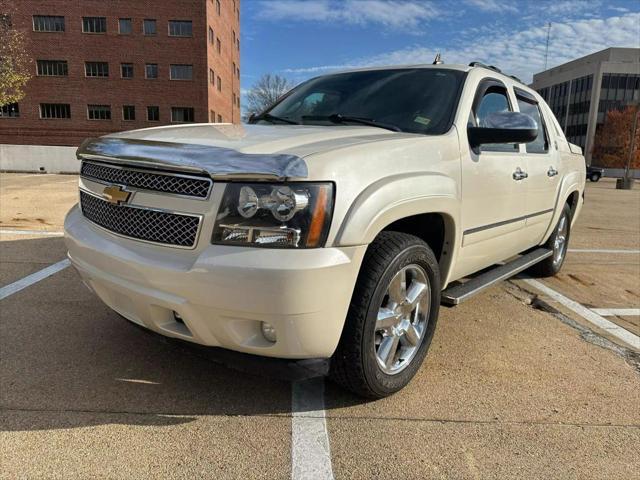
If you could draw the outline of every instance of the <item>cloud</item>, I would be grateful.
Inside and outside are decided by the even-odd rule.
[[[473,37],[473,43],[467,40],[444,47],[440,45],[412,45],[402,49],[353,60],[341,65],[332,65],[291,68],[284,72],[294,74],[314,74],[344,69],[368,66],[431,63],[436,53],[441,51],[444,62],[466,64],[472,61],[479,61],[497,66],[507,73],[515,75],[526,82],[530,82],[534,73],[544,70],[545,45],[547,32],[546,24],[517,31],[497,29]],[[640,47],[640,13],[630,13],[624,15],[601,19],[585,19],[551,24],[548,64],[548,68],[609,47]]]
[[[427,1],[383,0],[316,0],[312,1],[296,0],[261,0],[258,17],[269,21],[283,21],[328,22],[358,25],[378,24],[393,30],[400,30],[405,29],[414,30],[426,21],[438,16],[438,12],[432,3]]]
[[[474,8],[487,12],[506,13],[512,12],[517,12],[517,8],[514,6],[512,1],[498,0],[465,0],[465,3]]]

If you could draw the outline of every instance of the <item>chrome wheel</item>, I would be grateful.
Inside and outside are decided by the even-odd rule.
[[[409,365],[418,350],[424,339],[429,316],[431,297],[431,287],[425,270],[418,265],[412,264],[401,269],[391,280],[378,311],[374,335],[374,345],[377,362],[383,372],[390,375],[397,374]]]
[[[566,252],[567,245],[568,225],[568,219],[566,215],[563,215],[559,221],[556,231],[556,234],[553,247],[553,264],[556,265],[560,264],[562,261]]]

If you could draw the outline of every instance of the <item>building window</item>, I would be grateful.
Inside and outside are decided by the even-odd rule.
[[[237,50],[240,51],[240,41],[238,38],[236,42],[237,46]]]
[[[170,20],[169,23],[169,36],[184,37],[192,37],[192,21],[184,21]]]
[[[222,90],[222,81],[220,76],[217,76],[217,90],[220,91]]]
[[[143,31],[144,35],[156,35],[157,33],[157,27],[156,20],[154,19],[145,19],[143,22]]]
[[[209,122],[211,123],[215,123],[215,112],[212,110],[210,110],[209,118]]]
[[[223,119],[221,115],[219,113],[217,116],[217,123],[222,123],[223,121]]]
[[[159,110],[159,106],[147,106],[147,120],[149,121],[153,121],[155,122],[160,120]]]
[[[66,119],[71,118],[70,108],[70,104],[60,104],[44,103],[40,105],[40,117],[44,119]]]
[[[221,5],[220,0],[216,0],[216,11],[218,15],[221,15]]]
[[[234,91],[232,94],[232,105],[235,106],[236,102],[236,95]]]
[[[171,122],[194,122],[194,108],[190,107],[171,107]]]
[[[131,18],[120,18],[119,21],[119,33],[125,35],[131,34],[132,32],[132,22]]]
[[[210,44],[214,44],[215,38],[214,30],[210,27],[208,29],[208,39]]]
[[[171,64],[170,67],[170,80],[192,80],[193,65],[187,65]]]
[[[68,66],[67,61],[61,60],[37,60],[37,76],[68,76]]]
[[[65,32],[65,20],[64,16],[53,16],[33,15],[33,30],[39,32]]]
[[[215,84],[215,75],[213,70],[211,69],[209,69],[209,81],[211,84]]]
[[[232,31],[233,35],[233,44],[237,43],[236,42],[236,34],[235,30]]]
[[[132,63],[122,63],[121,66],[121,77],[126,79],[133,78],[134,76],[134,67]]]
[[[158,65],[156,64],[146,64],[145,69],[145,78],[150,79],[157,79],[158,77]]]
[[[133,105],[123,105],[122,110],[123,116],[123,120],[128,121],[134,121],[135,119],[135,106]]]
[[[10,103],[0,107],[0,118],[14,118],[19,117],[19,103]]]
[[[221,42],[219,38],[216,41],[216,48],[218,53],[221,53]]]
[[[85,77],[109,77],[109,70],[107,62],[85,62]]]
[[[240,108],[240,97],[238,94],[236,98],[237,102],[237,107]]]
[[[106,17],[83,17],[82,28],[83,33],[106,33],[107,27]]]
[[[111,120],[111,110],[109,105],[87,105],[88,119],[90,120]]]

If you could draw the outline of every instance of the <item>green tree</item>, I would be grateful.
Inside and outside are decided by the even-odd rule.
[[[25,96],[25,86],[31,76],[29,69],[30,60],[27,53],[25,33],[15,27],[12,20],[15,14],[16,8],[13,0],[0,0],[0,106],[20,101]]]

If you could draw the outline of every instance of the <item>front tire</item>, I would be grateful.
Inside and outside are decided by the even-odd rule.
[[[569,241],[571,224],[571,210],[568,204],[565,204],[560,217],[552,234],[543,246],[553,251],[553,255],[534,265],[528,270],[531,275],[539,277],[548,277],[556,275],[560,270],[565,260]]]
[[[380,398],[393,394],[408,384],[422,364],[434,333],[440,304],[440,279],[438,263],[432,251],[426,243],[413,235],[397,232],[382,232],[369,246],[360,271],[339,345],[331,361],[330,377],[342,386],[358,395],[369,398]]]
[[[594,182],[598,182],[600,178],[600,175],[597,173],[592,173],[590,177],[590,181]]]

